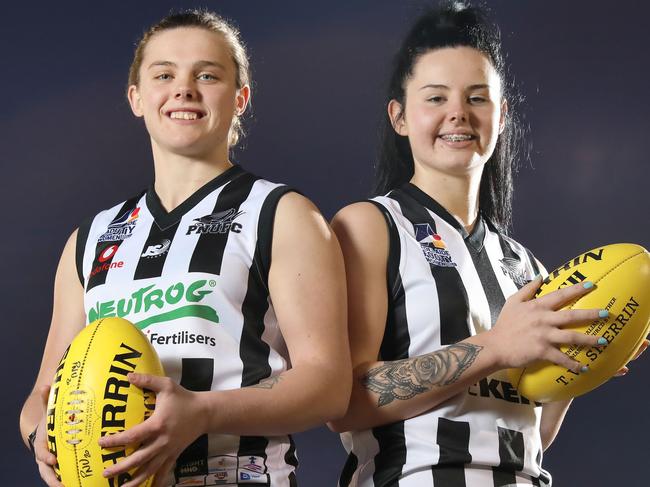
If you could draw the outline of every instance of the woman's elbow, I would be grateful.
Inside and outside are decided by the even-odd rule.
[[[330,380],[326,381],[327,386],[321,389],[317,397],[314,399],[315,403],[319,404],[324,408],[323,413],[324,418],[328,425],[339,422],[347,413],[350,402],[352,387],[352,376],[351,371],[337,371],[331,375]]]
[[[347,418],[343,414],[341,417],[331,421],[327,422],[327,426],[331,432],[340,434],[351,430],[348,424]]]

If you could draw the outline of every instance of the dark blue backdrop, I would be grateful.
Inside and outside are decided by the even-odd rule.
[[[251,50],[254,71],[253,114],[248,124],[249,136],[235,158],[255,173],[299,187],[330,216],[344,204],[364,196],[369,187],[377,121],[384,109],[380,103],[388,62],[408,24],[425,2],[377,0],[313,2],[291,0],[274,2],[225,0],[208,2],[159,0],[134,2],[14,2],[3,6],[0,48],[4,115],[0,119],[3,225],[0,294],[4,314],[2,368],[5,372],[0,431],[4,440],[0,481],[3,486],[39,486],[33,462],[20,442],[17,426],[19,409],[35,378],[48,327],[54,269],[67,235],[83,218],[130,196],[151,181],[150,145],[140,121],[131,116],[123,94],[134,41],[145,27],[175,7],[207,6],[237,21]],[[649,245],[647,184],[650,174],[647,154],[650,129],[648,118],[648,3],[630,0],[530,1],[490,1],[500,24],[513,73],[526,98],[524,109],[531,128],[532,164],[525,163],[517,179],[514,236],[530,247],[549,268],[590,247],[622,240]],[[646,406],[650,395],[646,386],[650,360],[635,362],[628,377],[617,379],[574,403],[560,435],[544,459],[559,486],[642,486],[650,421]],[[345,456],[336,436],[321,428],[297,436],[301,462],[298,478],[305,487],[333,486]]]

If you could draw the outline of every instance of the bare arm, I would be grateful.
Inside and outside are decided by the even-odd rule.
[[[554,346],[559,343],[570,342],[594,344],[597,339],[558,329],[558,325],[597,317],[597,310],[563,312],[555,313],[564,301],[587,291],[576,286],[560,293],[553,293],[549,300],[541,299],[530,301],[541,281],[529,284],[507,301],[494,329],[422,356],[387,362],[377,361],[384,330],[388,306],[386,279],[386,265],[388,253],[388,235],[384,218],[371,203],[357,203],[344,209],[334,218],[332,225],[339,238],[345,259],[348,288],[350,341],[354,374],[352,397],[347,413],[342,419],[330,423],[330,428],[336,431],[365,429],[412,417],[423,413],[465,389],[480,379],[500,369],[519,366],[537,359],[547,359],[575,370],[581,366],[565,356]]]
[[[50,385],[57,365],[65,349],[85,324],[85,317],[83,303],[83,289],[79,281],[76,270],[75,260],[76,230],[68,240],[63,251],[57,270],[55,281],[53,311],[49,332],[39,372],[33,389],[25,402],[20,415],[20,428],[23,441],[27,442],[26,438],[31,433],[42,418],[42,401],[38,391],[41,387]]]
[[[542,409],[542,414],[540,428],[540,432],[542,444],[542,448],[545,450],[549,447],[556,438],[565,416],[572,402],[572,399],[564,401],[560,401],[543,404]]]
[[[240,435],[256,434],[275,435],[303,430],[344,414],[350,394],[351,372],[346,322],[346,295],[343,260],[336,237],[316,208],[306,198],[290,192],[280,200],[275,221],[269,287],[272,301],[291,358],[292,368],[279,376],[265,381],[258,386],[243,389],[203,394],[209,418],[207,430]]]

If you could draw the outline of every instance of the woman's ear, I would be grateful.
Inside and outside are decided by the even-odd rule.
[[[235,115],[240,117],[244,113],[248,105],[250,98],[251,94],[251,90],[249,85],[245,85],[237,91],[235,102],[236,103],[235,110]]]
[[[127,92],[127,97],[132,111],[136,117],[143,117],[143,112],[140,94],[136,85],[130,85]]]
[[[399,135],[403,136],[407,136],[408,132],[405,120],[403,107],[397,100],[393,99],[388,103],[387,109],[391,124],[393,128]]]

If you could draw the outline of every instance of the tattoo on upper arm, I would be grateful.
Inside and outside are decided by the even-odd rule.
[[[251,386],[249,386],[253,388],[266,389],[272,389],[277,383],[281,381],[281,377],[282,376],[278,375],[276,376],[267,378],[262,380],[257,384]]]
[[[465,370],[469,368],[476,358],[483,347],[468,343],[457,343],[431,353],[422,356],[385,363],[369,370],[361,379],[362,385],[367,389],[379,395],[378,406],[381,407],[390,403],[395,399],[406,400],[430,390],[435,386],[442,386],[449,385],[457,381]]]

